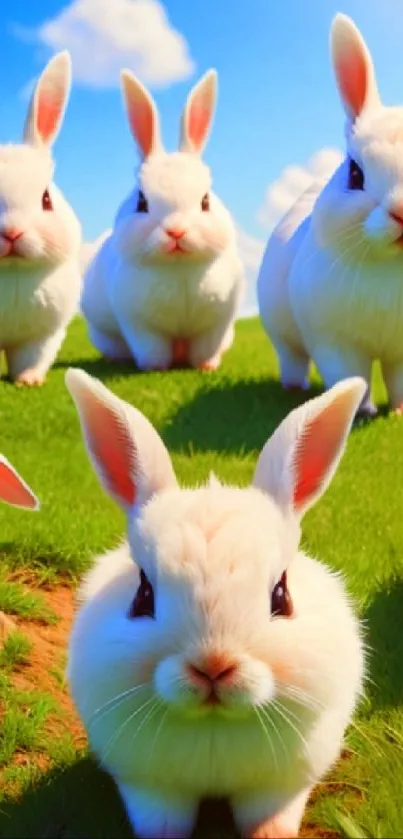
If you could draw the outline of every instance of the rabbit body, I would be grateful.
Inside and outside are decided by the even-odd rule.
[[[133,357],[140,369],[167,369],[176,362],[176,347],[180,341],[184,346],[184,361],[195,367],[214,369],[220,364],[222,353],[231,345],[233,338],[233,323],[243,293],[243,270],[237,247],[236,231],[230,213],[211,189],[211,176],[208,168],[199,157],[212,117],[215,75],[209,73],[191,93],[185,110],[182,143],[179,152],[165,153],[159,141],[156,110],[151,98],[132,75],[126,73],[124,79],[128,116],[143,158],[138,175],[138,185],[124,202],[117,213],[114,228],[90,264],[85,278],[81,306],[88,323],[90,336],[94,344],[105,356],[118,361]],[[192,133],[192,126],[206,97],[209,103],[202,135]],[[146,124],[149,135],[146,142],[143,123],[145,108],[149,115]]]
[[[68,675],[71,692],[98,760],[115,778],[137,837],[190,836],[201,799],[207,796],[227,796],[242,834],[248,837],[297,836],[309,791],[339,756],[344,733],[361,691],[365,665],[360,627],[340,576],[299,551],[300,517],[326,486],[334,469],[366,383],[352,379],[292,413],[269,440],[259,458],[252,486],[243,490],[222,485],[213,476],[206,486],[192,490],[180,490],[165,446],[145,417],[81,371],[68,371],[67,384],[76,402],[89,454],[106,489],[128,513],[128,543],[100,558],[85,578],[79,596],[81,603],[70,640]],[[314,460],[318,445],[323,457]]]
[[[332,28],[332,50],[336,76],[347,117],[347,156],[325,185],[315,182],[279,224],[268,244],[258,280],[260,310],[263,322],[278,352],[283,385],[306,387],[309,360],[313,359],[327,387],[354,374],[364,377],[369,387],[361,410],[372,415],[376,410],[370,399],[372,361],[379,358],[392,407],[399,411],[403,403],[403,249],[403,168],[400,163],[403,132],[403,108],[382,107],[376,87],[373,65],[367,48],[354,24],[342,15],[338,15]]]
[[[37,84],[26,123],[24,144],[0,146],[0,349],[6,352],[10,376],[22,385],[41,384],[54,360],[65,335],[66,327],[77,310],[81,288],[81,274],[79,264],[79,254],[81,243],[81,228],[75,214],[53,181],[54,165],[50,152],[50,146],[58,131],[62,118],[70,84],[70,62],[67,54],[61,53],[49,62]]]

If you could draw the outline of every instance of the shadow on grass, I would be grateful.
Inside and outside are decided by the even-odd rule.
[[[382,589],[375,593],[374,597],[364,615],[367,626],[366,640],[370,647],[369,662],[369,675],[371,680],[367,686],[366,693],[371,702],[372,709],[379,710],[401,706],[403,702],[403,579],[391,581],[389,586]]]
[[[114,363],[107,360],[104,357],[100,356],[96,358],[88,358],[68,360],[57,360],[53,366],[53,369],[59,369],[66,370],[71,367],[75,368],[79,368],[84,370],[91,375],[104,381],[121,376],[131,376],[144,375],[136,367],[133,361],[129,361],[120,363]]]
[[[180,407],[169,423],[162,431],[165,442],[170,450],[186,452],[193,449],[200,451],[216,450],[222,453],[236,453],[252,451],[260,448],[281,421],[293,408],[321,392],[320,388],[313,387],[303,395],[284,391],[278,381],[270,379],[258,381],[252,380],[233,383],[220,380],[215,386],[210,378],[208,385],[200,391],[191,402]]]
[[[86,839],[130,839],[134,835],[126,819],[124,809],[114,783],[105,773],[101,772],[90,758],[83,758],[63,771],[56,770],[43,778],[17,801],[3,801],[0,806],[0,839]],[[203,805],[194,834],[195,839],[233,839],[237,836],[226,803],[217,802]]]

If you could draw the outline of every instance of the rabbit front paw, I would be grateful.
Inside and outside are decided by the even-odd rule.
[[[208,372],[212,372],[216,370],[220,367],[221,361],[221,354],[214,357],[205,361],[198,365],[198,369],[202,371]]]
[[[19,374],[15,380],[15,385],[18,387],[39,387],[43,385],[45,381],[45,375],[34,368],[32,369],[28,369]]]
[[[281,820],[277,818],[273,818],[268,820],[252,830],[253,831],[247,833],[245,839],[295,839],[298,835],[286,824],[281,822]]]

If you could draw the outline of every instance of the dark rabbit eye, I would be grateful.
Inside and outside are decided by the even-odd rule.
[[[154,594],[152,586],[143,570],[140,570],[140,584],[134,599],[131,605],[129,613],[129,618],[134,618],[146,617],[155,618],[154,600]]]
[[[53,206],[48,189],[46,189],[42,197],[42,209],[45,211],[49,211],[53,210]]]
[[[148,203],[146,198],[144,194],[141,190],[139,190],[137,203],[136,210],[137,213],[147,213],[148,211]]]
[[[275,586],[272,592],[271,599],[271,615],[279,617],[289,617],[292,615],[293,611],[292,601],[287,586],[287,575],[285,570],[279,581]]]
[[[206,212],[210,210],[210,198],[208,194],[206,193],[203,197],[201,203],[201,209]]]
[[[350,159],[349,164],[348,189],[351,190],[364,190],[364,174],[362,170],[356,162],[352,159]]]

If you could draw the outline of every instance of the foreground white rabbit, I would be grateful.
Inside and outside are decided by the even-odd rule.
[[[235,228],[229,212],[213,192],[210,171],[200,157],[208,136],[213,114],[216,91],[216,74],[210,70],[190,92],[183,115],[180,150],[174,153],[165,153],[160,137],[158,113],[151,96],[129,71],[123,71],[122,80],[128,121],[142,158],[137,185],[119,209],[113,230],[90,265],[85,278],[81,307],[87,320],[91,341],[107,358],[117,361],[133,357],[140,370],[167,369],[177,362],[210,370],[219,367],[222,354],[232,343],[234,321],[243,287],[243,272],[237,249]]]
[[[373,64],[368,49],[353,22],[343,15],[337,15],[331,29],[331,47],[334,70],[346,114],[347,157],[323,189],[314,184],[280,224],[269,241],[258,281],[259,308],[262,319],[279,355],[283,385],[305,387],[310,356],[314,360],[328,388],[343,378],[353,375],[364,376],[369,386],[373,359],[380,359],[392,408],[400,412],[403,403],[403,107],[383,107],[378,94]],[[368,390],[362,410],[372,415],[375,411]]]
[[[180,490],[164,443],[145,417],[83,371],[69,370],[65,380],[78,410],[89,455],[105,489],[128,514],[128,543],[98,559],[79,592],[82,601],[70,642],[68,676],[73,697],[98,758],[116,780],[137,837],[189,837],[202,797],[227,796],[242,834],[247,837],[296,837],[310,790],[339,756],[343,735],[360,694],[364,665],[360,630],[341,578],[298,550],[301,517],[326,489],[339,461],[357,407],[365,392],[365,381],[352,378],[292,412],[269,439],[260,456],[250,489],[226,487],[213,478],[202,489]]]
[[[69,92],[71,71],[69,53],[61,52],[48,63],[35,88],[24,131],[24,145],[0,145],[0,351],[5,350],[10,377],[20,385],[41,385],[53,362],[64,338],[67,325],[77,310],[80,296],[81,280],[79,260],[81,241],[81,231],[79,222],[58,188],[52,183],[54,168],[50,148],[60,128]]]

